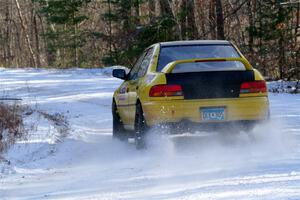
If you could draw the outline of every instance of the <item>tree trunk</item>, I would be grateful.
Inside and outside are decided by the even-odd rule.
[[[167,19],[166,18],[171,21],[175,24],[175,35],[173,30],[171,33],[169,28],[168,31],[166,28],[165,32],[165,36],[164,40],[174,40],[175,38],[178,39],[182,39],[181,36],[182,31],[181,30],[180,23],[175,16],[176,13],[174,9],[173,11],[169,0],[159,0],[160,8],[161,15],[163,19]],[[174,10],[174,14],[173,12]]]
[[[254,22],[253,11],[253,2],[252,0],[247,3],[248,13],[249,26],[251,30],[254,26]],[[249,33],[248,36],[249,37],[248,42],[249,52],[251,56],[253,53],[253,49],[254,41],[253,34],[251,33]]]
[[[285,52],[284,43],[284,39],[282,36],[279,40],[280,53],[279,58],[279,78],[282,79],[283,79],[284,75],[284,65],[286,64],[285,61]]]
[[[215,39],[217,38],[216,35],[215,26],[216,28],[216,16],[215,7],[216,3],[215,0],[211,0],[210,2],[209,17],[209,25],[210,29],[211,39]]]
[[[11,38],[10,40],[11,34],[11,27],[10,10],[9,4],[7,1],[6,6],[5,20],[6,24],[6,37],[5,35],[6,41],[6,49],[5,47],[3,48],[4,52],[5,66],[7,67],[11,65],[11,56],[12,58],[11,51],[11,43],[10,45]]]
[[[188,10],[187,15],[187,22],[189,31],[189,35],[188,38],[191,39],[197,39],[198,37],[198,31],[196,26],[195,15],[194,0],[187,0],[187,6]]]
[[[209,9],[198,9],[200,8],[207,7],[207,2],[202,0],[195,0],[194,5],[195,5],[194,12],[196,13],[195,22],[197,29],[197,37],[198,39],[202,39],[205,38],[204,35],[207,32],[206,27],[207,20],[205,20],[207,15],[208,14],[206,14]]]
[[[21,25],[25,35],[25,39],[27,46],[28,49],[30,53],[31,59],[33,63],[33,65],[36,69],[37,67],[37,63],[31,43],[28,32],[24,16],[23,15],[21,10],[20,5],[18,0],[15,0],[15,3],[17,7],[19,19],[20,19]]]
[[[296,6],[295,4],[296,11],[294,14],[294,7],[291,12],[292,12],[292,16],[294,17],[295,15],[295,23],[292,19],[291,23],[291,27],[289,28],[291,32],[292,36],[293,34],[294,43],[291,45],[297,45],[298,35],[298,30],[300,26],[300,0],[299,1]]]
[[[148,0],[149,15],[149,20],[151,25],[155,20],[155,0]]]
[[[173,15],[171,7],[168,0],[159,0],[161,12],[161,15],[166,17],[166,16],[170,17],[174,19],[174,15]]]
[[[140,17],[140,4],[139,0],[135,0],[134,7],[134,13],[135,17],[134,20],[135,18],[134,22],[135,26],[140,26],[141,22]]]
[[[74,39],[73,37],[74,41],[74,65],[75,67],[79,67],[78,58],[78,52],[77,37],[77,24],[75,24],[74,27]]]
[[[37,17],[35,13],[33,20],[33,23],[35,35],[35,41],[36,39],[35,45],[36,43],[37,59],[37,66],[39,67],[41,66],[41,62],[40,55],[41,54],[40,49],[39,34],[37,21]]]
[[[187,11],[188,13],[187,6],[187,0],[182,0],[182,2],[180,6],[180,12],[182,13],[179,20],[180,20],[180,31],[179,38],[180,40],[184,39],[187,40],[188,38],[188,34],[187,25],[188,27],[187,20]]]
[[[299,36],[298,35],[298,30],[300,26],[300,1],[297,5],[296,23],[295,32],[295,48],[297,48],[298,40]],[[297,51],[296,49],[295,64],[295,66],[298,68],[300,68],[299,60],[300,50],[300,46]],[[299,71],[300,73],[300,69],[298,69]]]
[[[220,0],[216,0],[216,16],[217,32],[217,39],[223,40],[225,39],[224,28],[224,20],[223,16],[222,1]]]

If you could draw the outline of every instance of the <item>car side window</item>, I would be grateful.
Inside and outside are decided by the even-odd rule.
[[[151,49],[148,49],[146,54],[142,62],[138,71],[137,77],[139,78],[143,77],[146,73],[151,61],[153,54],[153,48],[149,48]]]
[[[140,67],[145,56],[146,52],[143,52],[142,54],[136,62],[132,69],[130,71],[128,75],[128,79],[131,80],[133,80],[137,78],[138,71]]]

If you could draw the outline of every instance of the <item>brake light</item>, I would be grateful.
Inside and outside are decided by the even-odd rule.
[[[183,94],[182,87],[179,85],[155,85],[150,89],[149,96],[152,97],[162,97],[179,96],[183,96]]]
[[[266,82],[262,80],[262,81],[246,82],[242,83],[240,87],[240,92],[241,94],[250,93],[266,93],[267,91],[267,89]]]

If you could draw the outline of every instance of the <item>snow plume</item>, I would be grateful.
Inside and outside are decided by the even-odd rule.
[[[188,133],[173,136],[161,134],[162,130],[156,129],[151,130],[147,139],[148,148],[144,152],[143,157],[148,157],[153,160],[153,165],[158,165],[160,169],[164,169],[169,173],[183,170],[187,172],[196,170],[205,172],[210,171],[241,169],[246,169],[250,170],[257,167],[262,164],[275,162],[281,160],[290,155],[297,147],[293,135],[286,133],[284,122],[280,122],[277,120],[270,120],[269,122],[257,125],[251,132],[230,133],[221,131],[199,132],[195,134]]]
[[[273,119],[266,123],[256,127],[253,131],[253,133],[256,139],[255,148],[256,146],[259,151],[261,147],[262,153],[263,156],[264,154],[268,155],[272,158],[273,157],[277,158],[283,155],[291,153],[296,147],[295,139],[298,137],[290,132],[286,122],[285,121],[281,121],[278,119]]]

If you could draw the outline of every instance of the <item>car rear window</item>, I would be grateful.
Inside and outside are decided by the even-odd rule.
[[[202,45],[192,45],[170,46],[165,46],[161,48],[158,62],[157,71],[159,72],[169,63],[178,60],[194,59],[209,58],[239,58],[240,56],[233,46],[231,44],[211,45],[206,45],[200,44]],[[214,66],[218,68],[219,63]]]
[[[207,62],[197,62],[185,63],[177,64],[172,72],[173,73],[177,73],[196,72],[200,72],[219,71],[242,71],[246,70],[246,69],[243,63],[238,61],[218,61],[212,62],[214,61],[211,61]]]

